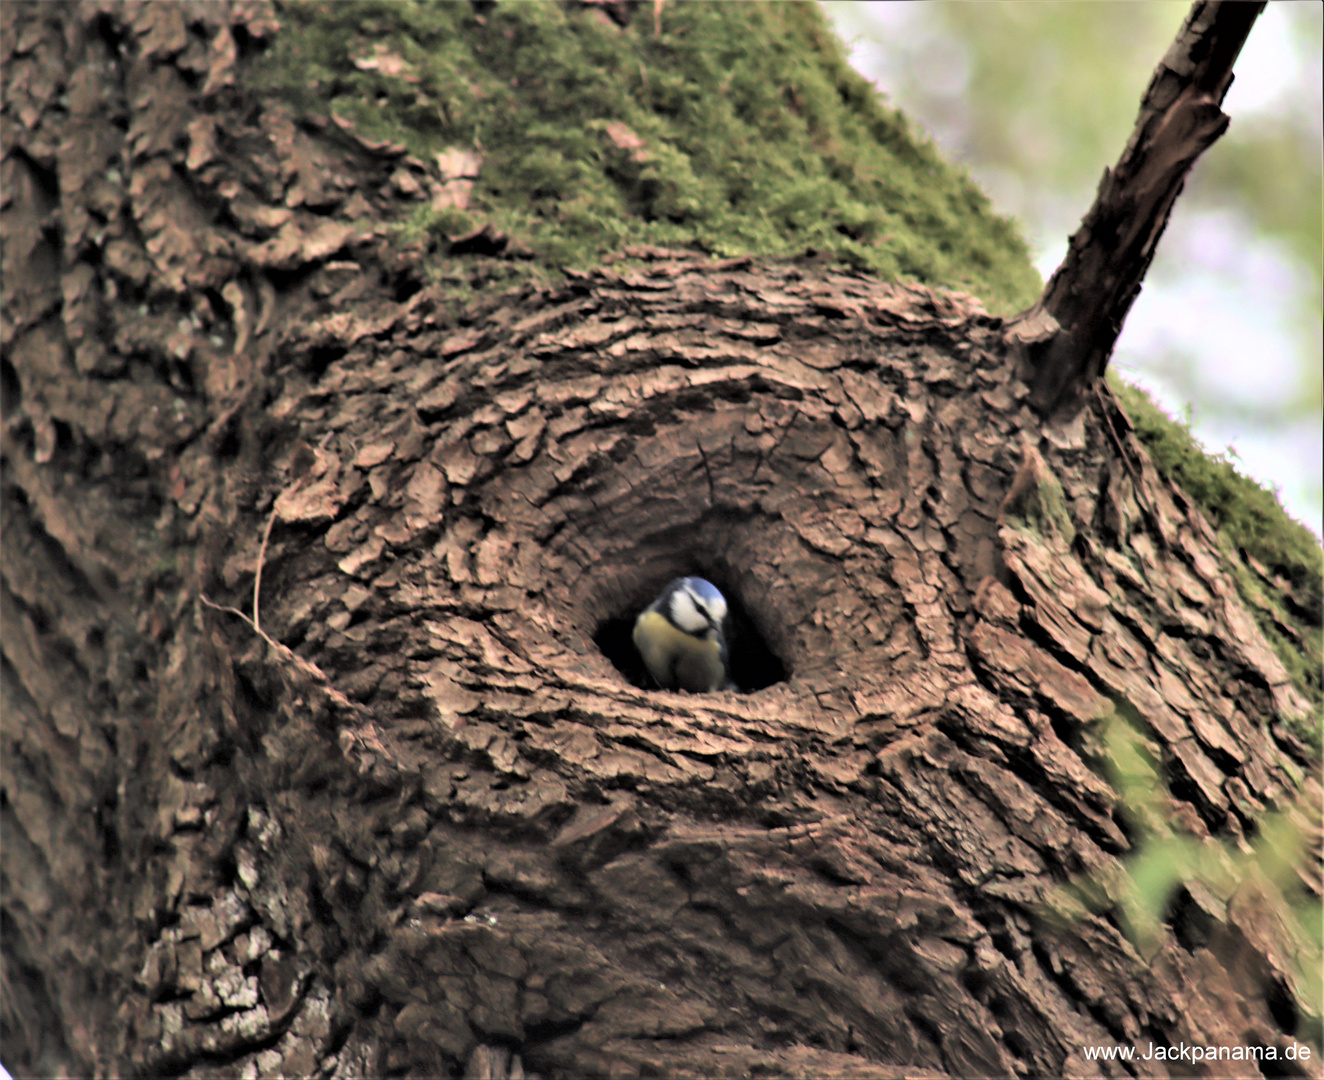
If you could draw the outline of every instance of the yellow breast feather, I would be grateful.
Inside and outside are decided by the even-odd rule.
[[[659,612],[648,608],[637,618],[632,638],[651,675],[664,689],[682,689],[694,692],[706,692],[721,689],[726,683],[725,658],[720,640],[696,637],[678,629]]]

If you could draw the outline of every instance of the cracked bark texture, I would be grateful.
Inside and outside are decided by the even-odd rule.
[[[403,169],[422,191],[440,181],[396,152],[247,100],[234,82],[237,50],[275,31],[261,5],[5,7],[3,727],[3,1059],[14,1075],[366,1076],[1129,1076],[1081,1054],[1092,1043],[1247,1045],[1294,1047],[1293,947],[1278,896],[1191,884],[1145,956],[1103,915],[1063,907],[1060,885],[1085,874],[1107,898],[1135,841],[1104,774],[1101,719],[1124,707],[1165,769],[1168,813],[1199,844],[1245,843],[1265,810],[1295,805],[1313,762],[1282,722],[1309,709],[1239,598],[1213,532],[1182,494],[1161,481],[1106,392],[1067,427],[1042,427],[1003,325],[968,297],[884,284],[819,265],[769,265],[656,250],[453,316],[418,276],[418,254],[385,239]],[[754,692],[690,696],[643,690],[612,664],[633,615],[669,576],[706,573],[746,616],[745,651],[764,643],[786,676]],[[248,611],[261,568],[260,631],[219,604]]]

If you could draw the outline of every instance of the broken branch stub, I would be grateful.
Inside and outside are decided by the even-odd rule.
[[[1176,200],[1196,159],[1225,132],[1230,118],[1219,107],[1232,81],[1234,62],[1264,4],[1198,0],[1158,67],[1144,96],[1133,133],[1115,168],[1104,172],[1095,202],[1071,239],[1067,255],[1046,286],[1040,300],[1020,317],[1034,405],[1043,415],[1071,416],[1083,407],[1090,384],[1103,374],[1122,326],[1141,285]]]

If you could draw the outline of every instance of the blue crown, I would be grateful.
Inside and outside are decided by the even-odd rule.
[[[712,583],[703,578],[691,576],[680,580],[680,586],[688,589],[701,599],[708,602],[717,601],[725,602],[723,595]]]

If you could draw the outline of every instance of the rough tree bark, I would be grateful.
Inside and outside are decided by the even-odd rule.
[[[236,49],[276,32],[263,6],[5,7],[3,725],[3,1061],[14,1075],[843,1076],[1169,1075],[1168,1065],[1088,1062],[1085,1046],[1254,1045],[1279,1057],[1265,1075],[1322,1075],[1297,1061],[1294,945],[1278,895],[1189,882],[1149,953],[1129,943],[1109,905],[1135,834],[1107,781],[1100,724],[1125,710],[1166,772],[1168,814],[1199,844],[1245,843],[1265,809],[1292,805],[1315,764],[1288,726],[1310,710],[1239,596],[1215,534],[1185,496],[1160,478],[1106,391],[1064,427],[1041,422],[1005,325],[970,297],[882,283],[813,262],[768,264],[656,250],[452,315],[386,228],[403,182],[435,183],[394,150],[301,122],[235,86]],[[631,617],[669,576],[703,571],[731,596],[745,633],[732,646],[746,692],[686,697],[641,688],[624,643]],[[1105,899],[1101,915],[1071,906],[1059,887],[1083,875]]]

